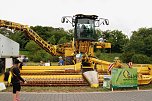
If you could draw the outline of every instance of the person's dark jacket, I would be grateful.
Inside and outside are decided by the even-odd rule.
[[[14,83],[20,83],[20,79],[22,82],[26,82],[25,81],[20,75],[20,71],[18,67],[12,67],[12,71],[11,69],[12,75],[11,81],[12,85]]]
[[[0,73],[2,73],[4,69],[4,64],[1,60],[0,62]]]

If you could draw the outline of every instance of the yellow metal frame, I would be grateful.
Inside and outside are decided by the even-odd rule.
[[[0,74],[0,82],[4,82],[4,74]]]
[[[96,65],[96,71],[97,69],[98,73],[105,73],[109,74],[108,70],[108,66],[112,63],[110,62],[109,62],[101,60],[94,58],[90,58],[93,57],[94,57],[94,46],[95,44],[97,48],[111,48],[111,43],[98,42],[84,41],[76,41],[76,43],[74,43],[74,39],[70,44],[57,45],[53,45],[49,44],[45,41],[34,31],[26,25],[24,25],[17,23],[9,21],[4,20],[0,20],[0,27],[3,27],[18,30],[24,31],[27,36],[34,41],[41,47],[49,53],[53,55],[64,55],[65,57],[68,56],[74,56],[75,54],[75,52],[82,52],[84,55],[83,59],[84,59],[89,63],[95,63],[91,65],[90,68],[94,69]],[[64,72],[64,74],[67,70],[72,70],[75,72],[81,72],[81,63],[76,63],[75,65],[59,66],[23,66],[23,68],[21,71],[22,74],[27,73],[39,73],[58,72]],[[142,66],[133,66],[133,68],[137,68],[138,76],[138,83],[141,84],[147,84],[151,83],[152,79],[152,65]],[[55,75],[53,76],[51,75],[50,77],[63,78],[61,77],[70,78],[77,78],[77,76],[80,76],[80,79],[82,75],[78,75],[80,74],[76,75],[65,75],[59,76]],[[4,76],[5,75],[0,75],[0,82],[3,82]],[[103,79],[102,76],[99,75],[99,81],[101,81],[102,83]],[[99,85],[93,84],[92,87],[95,87]],[[28,76],[22,75],[27,78],[31,76]],[[88,68],[90,67],[82,67],[84,68]],[[76,45],[74,48],[74,44]],[[34,74],[33,77],[35,77]],[[43,77],[46,75],[42,76]],[[38,77],[37,75],[36,77]],[[48,75],[47,77],[49,77]]]

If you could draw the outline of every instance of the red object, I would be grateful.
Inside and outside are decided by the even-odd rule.
[[[114,65],[114,63],[113,63],[109,65],[108,70],[110,72]]]
[[[132,66],[132,62],[129,62],[128,65],[130,69]]]

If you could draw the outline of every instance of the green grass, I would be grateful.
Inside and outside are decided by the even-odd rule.
[[[104,92],[111,91],[111,89],[102,88],[102,86],[101,86],[97,88],[92,88],[88,86],[58,86],[42,87],[35,87],[37,86],[30,87],[26,86],[22,86],[22,90],[20,91],[25,92],[67,92],[65,93],[72,92]],[[142,90],[147,90],[152,89],[152,84],[148,84],[150,85],[145,85],[139,86],[139,89]],[[113,89],[116,91],[125,91],[134,90],[138,90],[135,88],[119,88],[117,89]],[[12,87],[7,87],[7,89],[2,92],[12,92]]]
[[[145,90],[152,89],[152,84],[147,84],[149,85],[143,85],[139,86],[139,88]]]
[[[28,64],[25,65],[30,66],[38,66],[40,64],[37,62],[30,62],[32,61],[26,63]]]
[[[19,51],[20,56],[21,55],[25,55],[28,56],[29,55],[29,51]]]
[[[102,89],[102,87],[96,88],[92,88],[88,86],[78,86],[80,87],[76,86],[60,86],[46,87],[34,87],[36,86],[32,87],[28,87],[24,86],[22,87],[22,91],[29,92],[96,92],[109,91],[105,89]],[[12,91],[12,87],[7,87],[7,89],[2,92],[11,92]]]
[[[98,57],[99,59],[111,62],[113,62],[114,58],[117,57],[121,57],[121,53],[100,53],[100,56]]]

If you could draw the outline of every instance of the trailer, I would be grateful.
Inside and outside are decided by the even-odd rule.
[[[16,42],[12,40],[7,37],[3,36],[5,35],[0,34],[0,78],[0,82],[3,81],[1,78],[2,75],[1,74],[2,74],[8,69],[6,68],[10,68],[12,66],[13,60],[14,57],[18,57],[19,55],[19,44]]]

